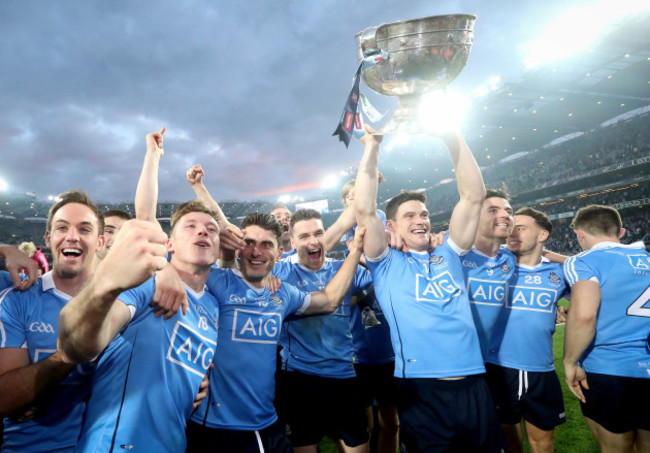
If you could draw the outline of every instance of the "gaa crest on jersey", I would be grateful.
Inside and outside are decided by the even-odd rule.
[[[560,282],[561,284],[561,280],[558,275],[554,272],[550,272],[549,276],[549,280],[553,283],[559,284]]]
[[[434,265],[436,265],[440,264],[444,261],[444,257],[443,256],[431,255],[429,259],[429,262]]]
[[[501,267],[501,271],[505,274],[507,274],[510,270],[510,268],[507,263],[503,263]]]

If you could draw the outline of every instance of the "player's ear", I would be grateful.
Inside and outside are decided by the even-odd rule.
[[[46,231],[44,236],[47,247],[51,249],[51,245],[50,242],[51,238],[50,233],[49,231]]]
[[[625,235],[626,231],[626,229],[625,228],[621,228],[620,233],[619,231],[618,238],[620,239]]]
[[[393,220],[387,219],[385,224],[389,231],[392,232],[396,232],[395,228],[392,221]]]
[[[98,236],[98,240],[96,250],[96,252],[99,252],[103,250],[105,243],[105,236],[102,234]]]
[[[172,242],[171,237],[169,237],[166,244],[167,250],[169,253],[173,253],[174,251],[173,243]]]
[[[537,239],[541,242],[545,242],[549,237],[549,232],[546,230],[542,230],[539,235]]]

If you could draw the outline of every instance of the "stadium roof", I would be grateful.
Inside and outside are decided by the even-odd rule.
[[[519,81],[503,83],[484,96],[474,99],[474,107],[466,127],[466,137],[481,165],[492,164],[519,152],[536,150],[562,137],[589,131],[620,115],[647,112],[650,108],[650,34],[647,23],[647,15],[629,18],[593,46],[589,50],[557,62],[545,64],[529,71]]]

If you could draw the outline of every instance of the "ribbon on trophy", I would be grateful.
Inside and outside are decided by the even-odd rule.
[[[375,123],[381,121],[385,115],[372,106],[366,97],[360,93],[360,79],[362,68],[368,68],[374,66],[388,57],[385,51],[378,51],[364,58],[358,69],[354,78],[353,87],[349,95],[336,130],[332,135],[338,135],[340,140],[348,147],[353,134],[356,138],[361,138],[365,133],[364,122],[361,113],[362,111],[366,115],[371,123]],[[361,111],[358,111],[359,101],[361,101]]]
[[[360,64],[355,76],[353,86],[343,110],[337,129],[334,131],[333,136],[338,135],[340,141],[343,141],[348,148],[354,130],[358,125],[358,129],[363,129],[361,117],[361,114],[357,112],[359,97],[361,69],[364,63]]]

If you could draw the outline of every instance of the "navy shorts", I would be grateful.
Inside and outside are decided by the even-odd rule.
[[[383,406],[395,406],[397,402],[397,379],[394,375],[394,361],[382,364],[355,364],[354,366],[361,388],[364,405],[367,407],[372,405],[374,401]]]
[[[221,452],[256,453],[293,453],[293,449],[285,433],[282,425],[277,421],[268,427],[253,431],[243,431],[212,428],[201,425],[189,420],[186,431],[187,443],[186,453]]]
[[[357,378],[337,379],[311,375],[293,371],[282,371],[281,376],[283,421],[287,424],[288,435],[292,445],[296,447],[318,444],[325,435],[335,439],[340,439],[349,447],[359,446],[367,442],[369,438],[365,407]]]
[[[539,429],[549,431],[566,421],[561,384],[555,371],[541,372],[529,372],[487,363],[486,368],[487,373],[486,378],[496,406],[500,421],[504,424],[519,424],[522,418]]]
[[[408,453],[459,452],[483,452],[488,453],[503,452],[505,448],[501,428],[493,401],[483,374],[475,375],[458,380],[443,380],[431,378],[421,379],[398,379],[398,410],[400,422],[400,438]]]
[[[587,403],[581,403],[582,412],[584,416],[593,420],[609,431],[615,433],[623,433],[639,429],[650,430],[650,379],[615,376],[587,372],[587,382],[590,390],[582,389]]]

